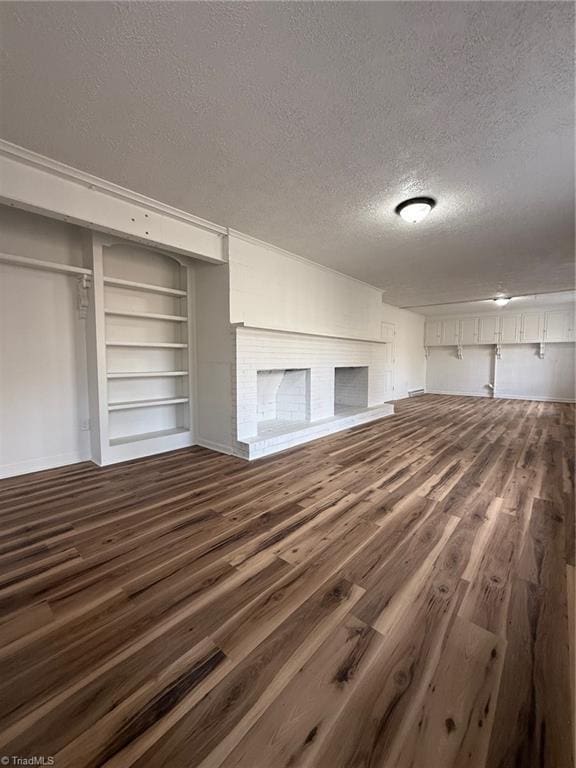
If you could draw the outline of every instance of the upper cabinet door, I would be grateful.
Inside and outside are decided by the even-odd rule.
[[[442,320],[441,333],[442,345],[455,345],[459,344],[459,322],[458,318]]]
[[[425,325],[425,346],[449,346],[456,345],[467,346],[481,344],[506,344],[574,341],[576,336],[574,314],[571,309],[564,307],[556,309],[509,313],[505,311],[501,313],[476,316],[429,318]]]
[[[500,340],[500,316],[496,315],[488,315],[479,317],[479,334],[478,343],[483,344],[497,344]]]
[[[441,344],[441,339],[442,321],[438,320],[427,320],[425,326],[425,346],[437,346]]]
[[[475,317],[468,318],[462,318],[460,321],[460,345],[473,345],[478,343],[478,326],[479,318]]]
[[[568,310],[553,310],[545,312],[545,324],[544,337],[546,342],[559,342],[571,340],[572,313]]]
[[[501,334],[500,339],[501,343],[518,343],[520,340],[520,336],[521,316],[518,314],[513,315],[503,314],[501,321]]]
[[[389,342],[393,342],[396,334],[396,328],[395,324],[386,322],[381,322],[381,337],[382,341]]]
[[[568,341],[576,341],[576,332],[575,328],[576,324],[576,317],[574,309],[567,310],[569,314],[568,327]]]
[[[530,312],[528,313],[523,313],[521,319],[520,341],[526,343],[540,342],[544,341],[544,313],[540,312]]]

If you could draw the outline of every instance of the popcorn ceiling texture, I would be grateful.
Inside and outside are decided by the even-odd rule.
[[[386,302],[404,306],[481,298],[501,289],[515,294],[561,290],[573,285],[573,4],[561,2],[383,3],[67,3],[0,3],[2,58],[1,137],[221,224],[232,227],[386,289]],[[398,201],[420,193],[438,197],[438,207],[424,224],[412,228],[392,213]]]

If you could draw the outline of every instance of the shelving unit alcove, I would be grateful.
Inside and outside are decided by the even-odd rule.
[[[90,391],[92,452],[94,461],[103,465],[193,445],[194,359],[194,328],[193,319],[194,271],[176,256],[97,233],[90,233],[87,244],[93,266],[92,293],[89,310],[88,347]]]

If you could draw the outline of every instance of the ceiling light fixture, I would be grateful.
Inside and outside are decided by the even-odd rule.
[[[499,296],[501,297],[494,298],[493,300],[496,305],[500,307],[503,307],[507,305],[511,299],[511,297]]]
[[[436,201],[430,197],[416,197],[404,201],[395,207],[395,211],[402,219],[410,223],[419,223],[429,214],[436,204]]]

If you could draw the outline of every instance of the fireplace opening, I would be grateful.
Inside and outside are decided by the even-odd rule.
[[[273,429],[287,422],[306,422],[310,420],[310,369],[279,369],[277,370],[263,370],[257,371],[257,410],[258,432],[268,429]]]
[[[336,367],[334,379],[334,409],[335,415],[344,414],[350,412],[354,412],[368,407],[368,366],[360,366],[358,367]]]

